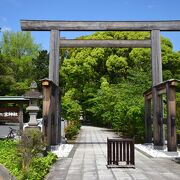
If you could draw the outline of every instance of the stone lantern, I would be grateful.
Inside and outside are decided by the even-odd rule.
[[[30,118],[29,123],[28,121],[28,126],[25,128],[40,128],[36,125],[38,125],[37,118],[36,119],[37,115],[37,114],[39,110],[38,104],[38,100],[42,98],[42,97],[41,93],[37,90],[37,84],[34,80],[31,84],[30,89],[29,91],[25,93],[24,97],[28,99],[29,99],[29,106],[25,109],[28,111]]]

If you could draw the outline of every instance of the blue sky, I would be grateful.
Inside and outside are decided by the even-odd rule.
[[[36,20],[40,19],[41,20],[110,20],[114,21],[143,20],[180,20],[180,0],[0,0],[0,27],[3,29],[0,31],[8,30],[17,31],[21,31],[20,23],[20,19]],[[41,44],[43,49],[49,49],[49,32],[32,32],[32,35],[36,42]],[[166,37],[170,38],[174,46],[174,50],[180,50],[180,32],[163,32],[162,35]],[[73,38],[81,35],[89,33],[87,32],[62,32],[61,36],[68,38]],[[0,32],[0,36],[2,36],[2,32]]]

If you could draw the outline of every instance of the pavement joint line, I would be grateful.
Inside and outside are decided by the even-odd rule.
[[[103,155],[106,160],[107,163],[107,157],[104,151],[103,150],[102,146],[100,145],[101,150],[103,153]],[[117,180],[117,179],[112,169],[110,168],[111,173],[114,179]],[[102,138],[103,134],[103,133],[100,133],[101,140],[102,139],[104,138]],[[106,164],[106,167],[108,170],[107,166]],[[96,132],[96,134],[97,134],[97,133]],[[106,142],[106,144],[107,144],[107,143]]]
[[[74,144],[72,149],[69,154],[68,157],[71,158],[71,162],[69,164],[66,172],[67,172],[65,176],[65,180],[67,178],[68,174],[68,172],[70,168],[73,158],[78,146],[78,144]],[[81,134],[79,134],[76,140],[76,142],[79,138],[80,139]]]
[[[97,166],[96,157],[95,148],[93,148],[93,152],[95,156],[95,165],[97,176],[97,180],[100,180]],[[90,133],[92,134],[91,137],[91,141],[93,136],[93,135],[96,136],[94,134]],[[92,144],[92,148],[94,145],[95,144]]]

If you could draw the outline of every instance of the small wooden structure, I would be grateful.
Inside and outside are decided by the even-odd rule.
[[[107,138],[107,167],[131,167],[135,168],[135,164],[134,147],[134,139],[125,139],[117,138],[111,139]]]
[[[29,101],[29,99],[27,99],[22,96],[0,96],[0,104],[1,106],[5,104],[14,104],[17,106],[13,107],[0,107],[0,121],[16,123],[20,123],[20,130],[23,130],[23,104],[28,103]]]
[[[176,129],[175,123],[176,115],[176,87],[178,82],[180,82],[179,80],[172,79],[156,85],[151,88],[145,92],[144,91],[145,107],[145,137],[146,143],[152,143],[152,123],[154,132],[158,132],[157,133],[153,135],[156,136],[154,144],[156,144],[160,145],[154,148],[163,148],[165,139],[164,138],[164,133],[163,124],[167,124],[167,143],[168,151],[177,151]],[[164,119],[163,114],[163,106],[162,95],[166,93],[167,108],[166,106],[167,112],[167,119]],[[153,96],[153,91],[156,96],[157,102],[158,103],[153,105],[156,106],[156,110],[154,115],[154,113],[152,113],[151,103]],[[154,118],[156,118],[156,121],[153,121]],[[156,117],[152,117],[152,115],[154,116]]]

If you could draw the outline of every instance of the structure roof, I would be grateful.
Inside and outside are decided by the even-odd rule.
[[[23,97],[25,96],[0,96],[0,101],[8,101],[12,102],[12,101],[16,102],[19,101],[20,102],[25,101],[29,101],[29,99],[25,98]]]

